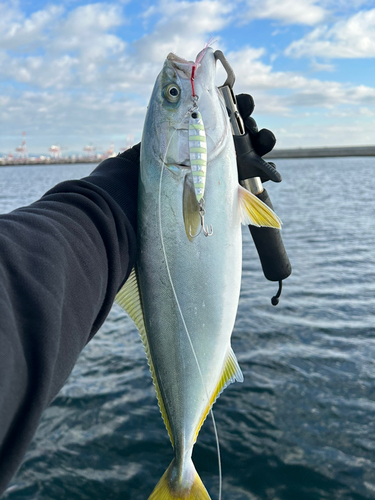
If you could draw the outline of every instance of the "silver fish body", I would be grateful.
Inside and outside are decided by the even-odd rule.
[[[179,109],[163,113],[163,93],[165,69],[158,80],[148,110],[142,143],[139,200],[139,224],[138,229],[139,247],[138,272],[149,343],[171,426],[175,448],[182,457],[192,449],[198,424],[208,404],[206,391],[210,396],[217,385],[230,345],[230,337],[234,325],[240,292],[242,252],[240,219],[237,203],[237,171],[232,137],[228,120],[219,92],[214,85],[215,58],[210,48],[205,55],[194,82],[199,99],[199,109],[204,118],[207,138],[208,164],[205,192],[206,221],[213,226],[214,236],[207,238],[202,235],[191,240],[186,233],[183,210],[184,188],[189,189],[186,178],[191,176],[190,167],[178,166],[187,159],[181,153],[189,144],[187,111],[192,105],[190,79],[175,78],[181,89]],[[203,384],[186,330],[191,338],[205,384]],[[171,57],[164,64],[178,74]],[[169,151],[158,149],[160,144],[165,144],[170,140]],[[173,160],[172,169],[162,162],[167,154],[167,162]],[[168,135],[159,137],[168,125]]]
[[[194,106],[192,97],[191,74],[192,64],[172,54],[168,56],[156,81],[147,112],[142,141],[138,209],[138,253],[134,283],[139,297],[134,303],[129,299],[129,290],[122,304],[128,312],[133,306],[132,317],[143,316],[136,321],[144,342],[161,409],[174,449],[175,458],[149,498],[154,500],[161,498],[210,499],[191,461],[192,450],[201,426],[216,398],[228,384],[236,379],[242,382],[242,374],[232,350],[230,340],[236,316],[240,292],[242,257],[241,222],[237,166],[230,124],[223,99],[215,84],[215,57],[211,48],[207,48],[196,69],[194,84],[199,112],[203,120],[207,145],[207,165],[204,192],[205,221],[213,228],[213,236],[207,237],[202,233],[195,237],[201,222],[190,162],[189,137],[189,119]]]

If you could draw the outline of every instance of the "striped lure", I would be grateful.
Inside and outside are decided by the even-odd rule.
[[[206,136],[202,117],[199,111],[196,109],[191,112],[189,120],[189,151],[191,168],[193,179],[196,198],[199,204],[204,196],[204,194],[206,179],[207,159]]]

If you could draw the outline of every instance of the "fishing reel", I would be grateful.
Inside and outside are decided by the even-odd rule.
[[[223,85],[219,87],[225,101],[233,132],[233,137],[236,151],[239,180],[242,186],[251,192],[272,209],[273,208],[269,195],[263,187],[262,181],[271,180],[275,182],[281,182],[282,178],[273,163],[264,161],[254,148],[252,138],[244,123],[242,116],[247,117],[246,124],[257,132],[256,124],[250,117],[254,107],[253,100],[244,94],[239,95],[237,99],[233,91],[233,87],[235,80],[235,75],[233,70],[222,52],[218,50],[214,53],[216,59],[221,62],[227,74],[227,78]],[[291,274],[292,268],[281,237],[280,230],[267,227],[257,227],[249,225],[249,229],[256,247],[266,279],[279,282],[279,288],[277,293],[271,300],[272,306],[278,304],[282,289],[282,281]],[[261,152],[260,150],[271,151],[275,141],[271,134],[266,134],[262,136],[266,144],[258,144],[257,150]],[[273,140],[273,144],[266,143]],[[242,111],[241,115],[238,108]]]

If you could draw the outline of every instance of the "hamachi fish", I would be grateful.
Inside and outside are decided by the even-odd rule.
[[[244,380],[230,341],[236,316],[240,292],[242,257],[241,223],[280,227],[280,220],[268,207],[239,185],[232,133],[224,101],[215,83],[215,57],[212,48],[206,47],[192,63],[170,53],[156,81],[146,116],[141,146],[141,162],[138,199],[138,254],[135,268],[116,299],[136,323],[144,344],[161,412],[174,449],[174,458],[148,499],[210,499],[192,461],[192,451],[201,427],[216,399],[229,383]]]

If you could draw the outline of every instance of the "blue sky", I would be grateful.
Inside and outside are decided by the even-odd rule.
[[[116,152],[125,146],[128,138],[133,134],[135,142],[140,140],[147,103],[156,77],[168,52],[174,52],[183,58],[192,59],[212,36],[214,49],[223,50],[237,75],[235,91],[251,93],[257,102],[254,116],[260,128],[267,127],[275,132],[278,148],[317,146],[364,145],[375,144],[375,0],[248,0],[154,1],[150,0],[106,2],[95,3],[82,0],[67,0],[57,3],[40,0],[0,0],[0,152],[12,151],[21,141],[21,134],[25,130],[28,148],[31,153],[47,153],[50,145],[58,143],[67,151],[81,151],[85,145],[91,143],[104,151],[114,141]]]

